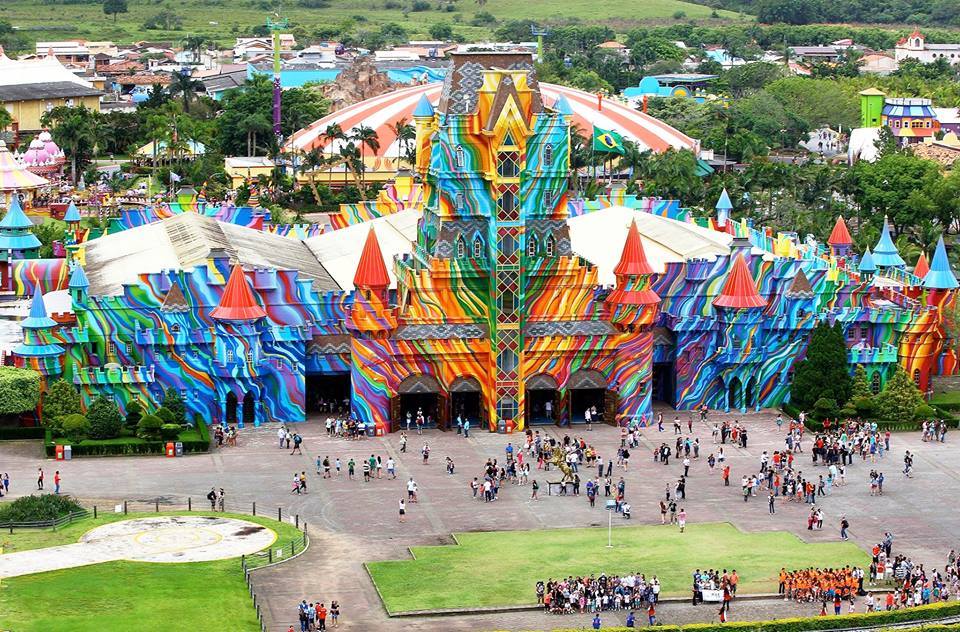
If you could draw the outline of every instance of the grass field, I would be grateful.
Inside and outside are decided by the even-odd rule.
[[[259,628],[238,560],[230,559],[213,562],[175,564],[115,562],[19,577],[3,581],[0,590],[0,629],[24,632],[131,630],[210,630],[255,631]],[[112,514],[80,521],[57,531],[25,531],[11,535],[0,535],[0,544],[6,552],[34,549],[75,542],[87,531],[100,525],[125,519],[159,515],[154,513],[121,515]],[[276,547],[299,536],[299,532],[291,525],[264,518],[235,514],[217,514],[258,523],[278,532]],[[160,515],[204,515],[200,513],[174,512]]]
[[[275,3],[267,0],[171,0],[161,3],[150,0],[129,0],[129,13],[117,15],[117,22],[103,14],[100,2],[88,4],[46,4],[39,0],[0,0],[0,20],[6,20],[19,29],[30,42],[80,38],[91,40],[111,40],[123,43],[142,40],[159,41],[178,41],[190,34],[206,35],[224,45],[233,43],[235,37],[246,35],[250,28],[264,23]],[[686,19],[708,19],[712,11],[708,7],[678,0],[632,0],[627,7],[621,0],[529,0],[523,3],[512,0],[488,0],[482,7],[472,0],[455,0],[453,12],[440,8],[447,3],[431,1],[431,10],[404,14],[400,9],[385,9],[386,0],[331,0],[329,8],[307,9],[292,0],[283,3],[283,14],[290,20],[291,28],[300,27],[309,35],[318,27],[339,26],[352,21],[360,28],[376,28],[385,23],[394,22],[408,30],[412,39],[427,39],[430,25],[437,22],[452,23],[456,32],[470,39],[486,39],[497,26],[470,26],[474,14],[483,11],[491,13],[501,22],[512,19],[573,20],[610,24],[619,32],[634,24],[673,20],[674,13],[683,12]],[[144,22],[166,8],[183,17],[183,29],[177,31],[145,30]],[[721,20],[739,19],[739,14],[719,10]]]
[[[637,572],[659,577],[665,595],[689,595],[690,572],[698,568],[735,568],[741,578],[741,594],[775,591],[775,578],[780,568],[833,567],[849,564],[869,565],[869,557],[854,544],[842,542],[807,544],[786,532],[743,533],[728,523],[687,524],[686,532],[681,535],[676,527],[664,526],[621,527],[613,531],[614,548],[608,550],[606,528],[455,534],[461,546],[413,547],[414,560],[375,562],[366,564],[390,612],[444,608],[517,605],[535,603],[535,581],[586,574]]]

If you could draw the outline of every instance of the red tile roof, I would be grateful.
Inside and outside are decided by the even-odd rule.
[[[744,257],[734,255],[734,261],[721,292],[713,301],[713,305],[717,307],[740,308],[753,308],[766,306],[766,301],[758,292],[754,281],[748,268]]]
[[[839,216],[831,233],[828,240],[828,244],[833,245],[852,245],[853,241],[845,222],[842,216]]]
[[[623,275],[632,276],[655,273],[653,269],[650,265],[645,255],[635,219],[630,226],[619,263],[614,269],[614,274],[618,276]]]
[[[358,288],[371,289],[385,289],[390,285],[390,280],[380,247],[373,226],[371,226],[358,264],[354,279],[354,286]]]
[[[255,320],[266,316],[265,310],[259,305],[247,280],[242,268],[239,264],[235,264],[232,270],[219,304],[210,314],[216,319],[237,321],[246,320]]]

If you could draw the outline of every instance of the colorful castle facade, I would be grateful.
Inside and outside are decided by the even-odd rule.
[[[34,367],[48,379],[65,378],[77,385],[86,401],[105,393],[124,407],[133,399],[155,406],[169,386],[181,390],[190,412],[208,423],[302,421],[312,411],[341,407],[379,432],[390,432],[419,411],[443,428],[462,417],[492,430],[515,431],[535,423],[581,422],[588,407],[606,422],[649,423],[654,399],[679,408],[747,409],[778,405],[788,398],[793,366],[802,359],[810,330],[822,319],[843,324],[852,365],[863,365],[878,390],[899,363],[925,389],[933,375],[956,373],[957,361],[943,313],[953,305],[957,284],[941,241],[929,265],[908,272],[885,226],[880,242],[862,257],[853,256],[851,235],[841,217],[826,245],[753,228],[730,218],[730,197],[722,195],[716,218],[699,223],[675,205],[657,205],[670,219],[656,216],[652,204],[629,210],[615,231],[589,235],[615,262],[605,271],[573,250],[579,227],[616,210],[600,208],[570,218],[570,121],[565,102],[543,103],[528,54],[456,53],[437,108],[424,99],[416,110],[418,208],[367,209],[370,216],[415,213],[415,243],[385,237],[384,224],[371,219],[351,282],[336,281],[325,267],[323,247],[292,240],[282,260],[273,236],[188,213],[123,233],[164,228],[180,265],[113,279],[108,256],[87,254],[84,266],[74,264],[69,282],[75,321],[48,317],[38,294],[17,355],[19,364]],[[663,254],[671,243],[685,243],[689,256],[671,258]]]

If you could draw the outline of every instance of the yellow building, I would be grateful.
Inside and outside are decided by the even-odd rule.
[[[40,131],[42,127],[40,120],[43,114],[57,106],[85,107],[99,112],[102,92],[92,83],[80,77],[62,65],[55,56],[19,61],[9,59],[0,52],[0,105],[12,116],[14,123],[13,128],[21,133]]]
[[[270,176],[275,167],[274,162],[266,157],[225,157],[225,171],[231,179],[231,187],[235,189],[243,185],[246,180],[254,180],[259,176]]]

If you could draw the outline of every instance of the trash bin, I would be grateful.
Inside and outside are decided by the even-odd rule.
[[[72,458],[72,446],[70,445],[65,445],[64,447],[63,445],[64,451],[64,459],[67,460],[71,460]]]
[[[64,459],[64,446],[59,444],[55,445],[55,459],[59,461]]]
[[[376,429],[375,424],[371,423],[367,423],[366,426],[366,434],[368,437],[372,437],[376,436]]]
[[[498,420],[498,433],[505,434],[506,432],[506,422],[503,420]]]
[[[184,452],[183,451],[183,446],[182,442],[177,441],[175,444],[175,453],[177,457],[182,457]]]
[[[176,455],[174,442],[167,442],[165,447],[165,451],[166,457],[175,457]]]

